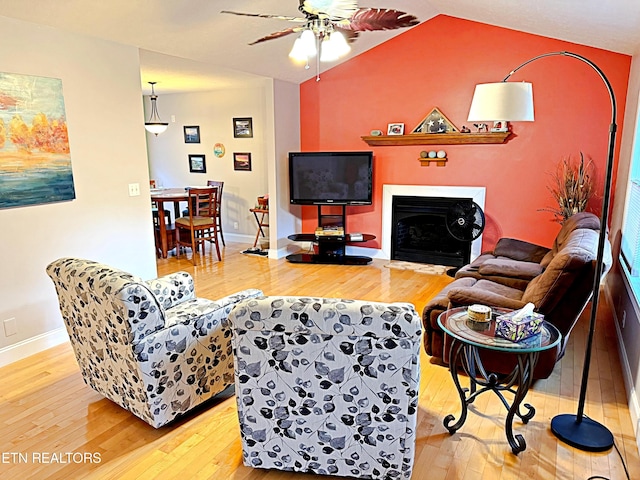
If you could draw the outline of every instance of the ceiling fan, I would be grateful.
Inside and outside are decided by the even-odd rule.
[[[414,16],[394,9],[376,8],[359,8],[356,0],[299,0],[299,10],[304,16],[300,17],[255,13],[247,13],[223,10],[222,13],[245,16],[277,19],[301,24],[269,34],[250,43],[252,45],[302,32],[289,55],[292,59],[307,63],[305,68],[309,68],[308,60],[316,56],[317,61],[334,61],[350,51],[349,42],[353,42],[362,31],[390,30],[409,27],[419,24],[419,20]]]

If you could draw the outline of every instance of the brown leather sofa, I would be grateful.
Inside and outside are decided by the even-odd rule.
[[[437,316],[448,308],[478,304],[514,309],[521,308],[529,302],[536,306],[536,311],[545,315],[545,320],[554,324],[563,336],[558,348],[541,353],[533,378],[547,378],[564,352],[570,333],[591,296],[595,272],[600,222],[594,214],[581,212],[568,219],[563,225],[552,247],[548,248],[514,239],[501,238],[493,251],[484,253],[473,262],[459,270],[454,281],[446,287],[426,305],[423,311],[423,322],[425,329],[424,342],[426,351],[435,363],[448,364],[448,342],[444,333],[437,324]],[[483,360],[487,369],[499,373],[508,374],[515,364],[515,358],[512,354],[497,352],[483,352]],[[612,264],[610,243],[607,241],[603,271],[607,271]]]

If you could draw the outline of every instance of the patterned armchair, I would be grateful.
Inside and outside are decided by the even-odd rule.
[[[339,476],[370,478],[410,478],[414,459],[420,369],[419,360],[421,321],[413,306],[406,303],[387,304],[354,300],[296,297],[260,297],[240,302],[229,315],[232,332],[236,374],[236,391],[244,464],[248,466]]]
[[[62,314],[84,381],[95,390],[156,428],[168,423],[226,388],[233,383],[233,362],[227,316],[237,302],[248,297],[262,295],[261,291],[253,289],[243,291],[216,301],[195,297],[193,278],[188,273],[180,272],[146,282],[128,273],[95,262],[72,258],[62,258],[47,266],[47,272],[55,284]]]

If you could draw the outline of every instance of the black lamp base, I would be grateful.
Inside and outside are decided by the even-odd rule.
[[[598,452],[609,450],[613,446],[614,440],[612,433],[604,425],[583,416],[582,420],[578,421],[577,415],[571,414],[562,414],[554,417],[551,422],[551,429],[555,436],[564,442],[583,451]]]

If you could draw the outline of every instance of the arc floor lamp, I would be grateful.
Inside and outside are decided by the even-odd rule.
[[[523,63],[508,74],[501,82],[476,85],[469,114],[468,121],[534,121],[534,114],[532,88],[531,83],[521,82],[507,82],[511,75],[530,63],[540,59],[552,56],[564,56],[579,60],[590,66],[604,82],[611,100],[612,119],[609,129],[609,139],[600,228],[596,265],[591,302],[591,313],[577,414],[561,414],[554,417],[551,422],[551,431],[562,441],[581,450],[590,451],[604,451],[613,447],[613,436],[607,427],[585,416],[584,409],[594,334],[596,323],[601,278],[603,271],[603,261],[606,238],[612,176],[616,129],[616,100],[611,84],[600,68],[588,59],[578,54],[564,51],[559,51],[539,55]]]

